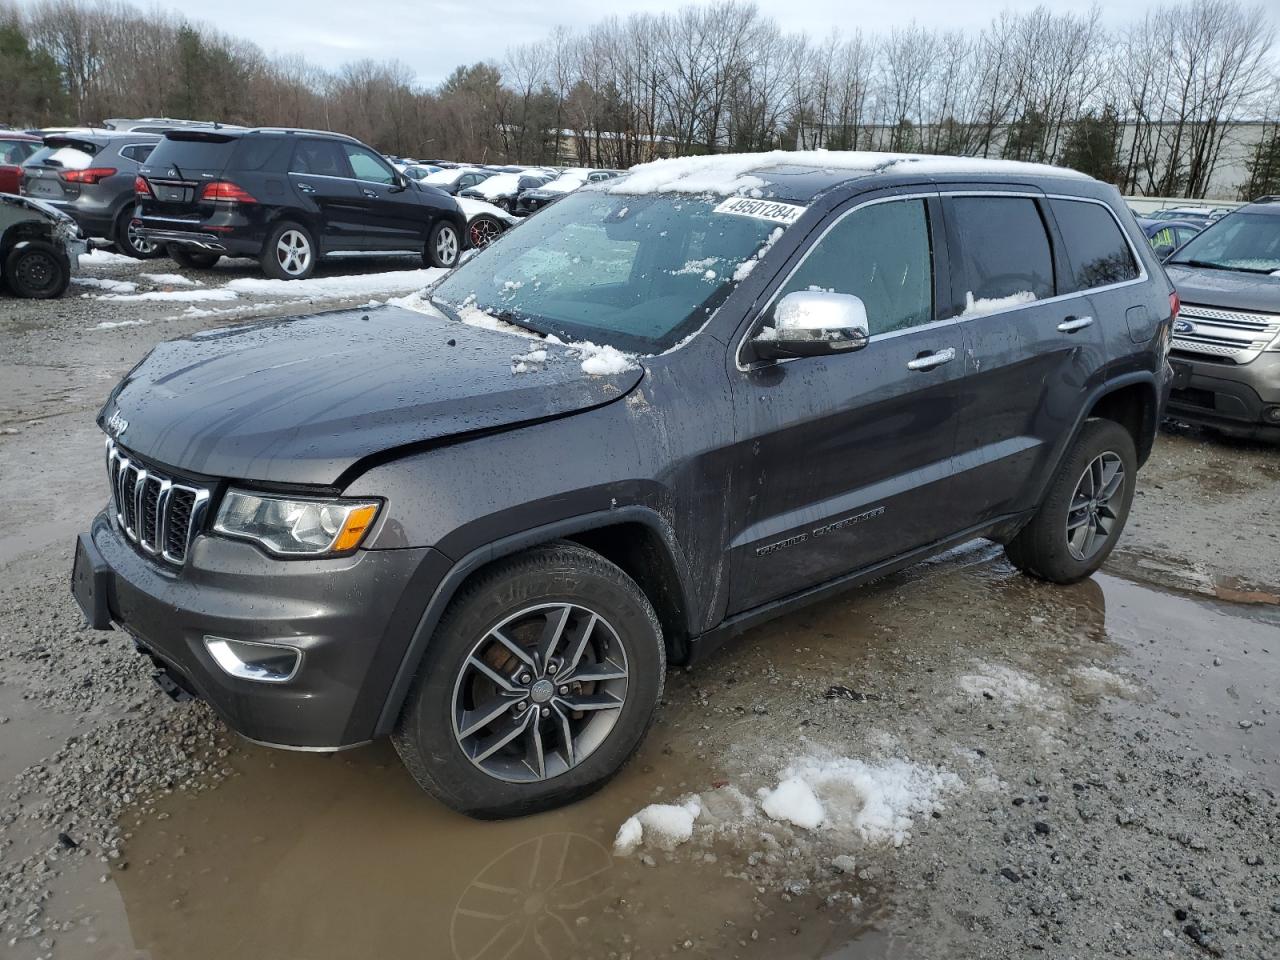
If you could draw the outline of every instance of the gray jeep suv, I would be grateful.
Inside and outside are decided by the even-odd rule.
[[[100,414],[110,501],[77,542],[72,589],[94,628],[121,627],[156,664],[167,688],[206,698],[244,736],[286,748],[333,751],[390,735],[414,778],[448,805],[476,816],[510,816],[568,802],[601,786],[635,751],[655,716],[667,662],[690,662],[764,620],[980,536],[995,539],[1027,574],[1065,584],[1093,574],[1119,538],[1167,396],[1173,289],[1114,188],[1058,168],[982,161],[826,153],[698,158],[654,164],[572,194],[500,238],[425,292],[419,312],[393,306],[332,312],[208,331],[158,346],[113,390]]]
[[[1173,253],[1165,265],[1183,305],[1174,329],[1173,353],[1174,382],[1169,411],[1176,418],[1209,425],[1231,435],[1280,441],[1280,197],[1265,197],[1221,218]]]

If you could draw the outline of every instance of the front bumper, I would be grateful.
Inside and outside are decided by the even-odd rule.
[[[79,536],[72,588],[92,627],[118,626],[174,674],[177,684],[209,702],[231,728],[249,739],[275,746],[308,750],[340,750],[371,740],[393,678],[433,588],[447,566],[442,555],[430,549],[360,550],[354,556],[321,560],[276,560],[249,544],[212,536],[196,536],[184,566],[171,569],[140,555],[105,512],[96,517],[89,532]],[[296,674],[285,683],[268,683],[234,677],[219,667],[204,642],[207,636],[295,647],[302,657]]]
[[[1213,426],[1234,434],[1262,439],[1280,439],[1280,352],[1264,352],[1247,365],[1197,361],[1188,358],[1186,354],[1178,354],[1170,358],[1174,364],[1189,367],[1189,374],[1176,382],[1168,403],[1167,415],[1191,422]]]

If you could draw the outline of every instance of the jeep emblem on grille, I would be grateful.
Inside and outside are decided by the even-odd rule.
[[[128,421],[116,409],[108,419],[105,424],[107,432],[116,438],[119,439],[128,427]]]
[[[1177,319],[1174,324],[1173,331],[1175,335],[1183,335],[1193,333],[1196,329],[1196,325],[1186,319]]]

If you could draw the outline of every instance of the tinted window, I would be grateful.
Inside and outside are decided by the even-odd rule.
[[[1121,228],[1106,206],[1090,202],[1054,199],[1049,203],[1061,235],[1067,257],[1071,264],[1074,282],[1063,281],[1059,292],[1065,293],[1127,281],[1138,277],[1140,271]]]
[[[219,172],[226,168],[237,146],[237,138],[213,135],[202,137],[184,134],[184,139],[172,139],[168,137],[158,143],[148,159],[149,168],[172,168],[189,177],[194,170]]]
[[[351,174],[347,166],[343,153],[338,144],[332,141],[313,139],[301,139],[296,144],[290,170],[291,172],[333,177],[349,178]]]
[[[143,144],[141,145],[131,145],[123,147],[120,151],[122,156],[139,163],[145,162],[154,149],[154,144]]]
[[[40,145],[31,141],[0,140],[0,164],[19,165],[32,155]]]
[[[997,309],[1052,296],[1054,289],[1054,272],[1049,239],[1035,201],[1028,198],[1006,197],[955,197],[952,202],[955,234],[959,241],[958,259],[962,268],[966,313]]]
[[[360,146],[351,144],[343,144],[343,148],[356,178],[362,180],[389,184],[395,182],[395,175],[392,169],[388,166],[372,151]]]
[[[928,323],[934,318],[932,250],[926,202],[915,199],[874,204],[860,208],[842,219],[820,240],[785,285],[777,298],[794,291],[819,290],[856,295],[864,301],[871,335]]]

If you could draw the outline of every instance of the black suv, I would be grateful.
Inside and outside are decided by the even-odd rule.
[[[374,252],[420,254],[427,266],[450,267],[457,263],[466,222],[452,197],[424,187],[395,170],[380,154],[353,138],[331,133],[286,129],[225,129],[169,130],[137,178],[136,232],[143,238],[167,246],[171,257],[184,266],[209,268],[224,254],[258,258],[266,276],[286,280],[307,278],[323,257]]]
[[[120,252],[139,259],[149,259],[163,253],[159,247],[139,235],[132,222],[137,173],[160,139],[152,133],[95,131],[46,136],[43,147],[25,161],[22,171],[21,193],[54,206],[71,215],[86,236],[112,241]]]
[[[653,719],[668,662],[690,662],[761,621],[980,536],[999,541],[1018,568],[1053,582],[1072,583],[1095,572],[1119,538],[1168,393],[1172,287],[1114,188],[1055,167],[832,153],[817,161],[711,157],[654,165],[569,195],[480,252],[428,291],[424,314],[394,307],[325,313],[194,335],[159,346],[116,387],[101,412],[111,502],[78,540],[72,587],[93,627],[122,626],[156,662],[170,686],[206,698],[236,730],[255,740],[296,749],[339,750],[390,734],[411,773],[444,803],[478,817],[526,813],[579,798],[601,785],[633,754]]]

